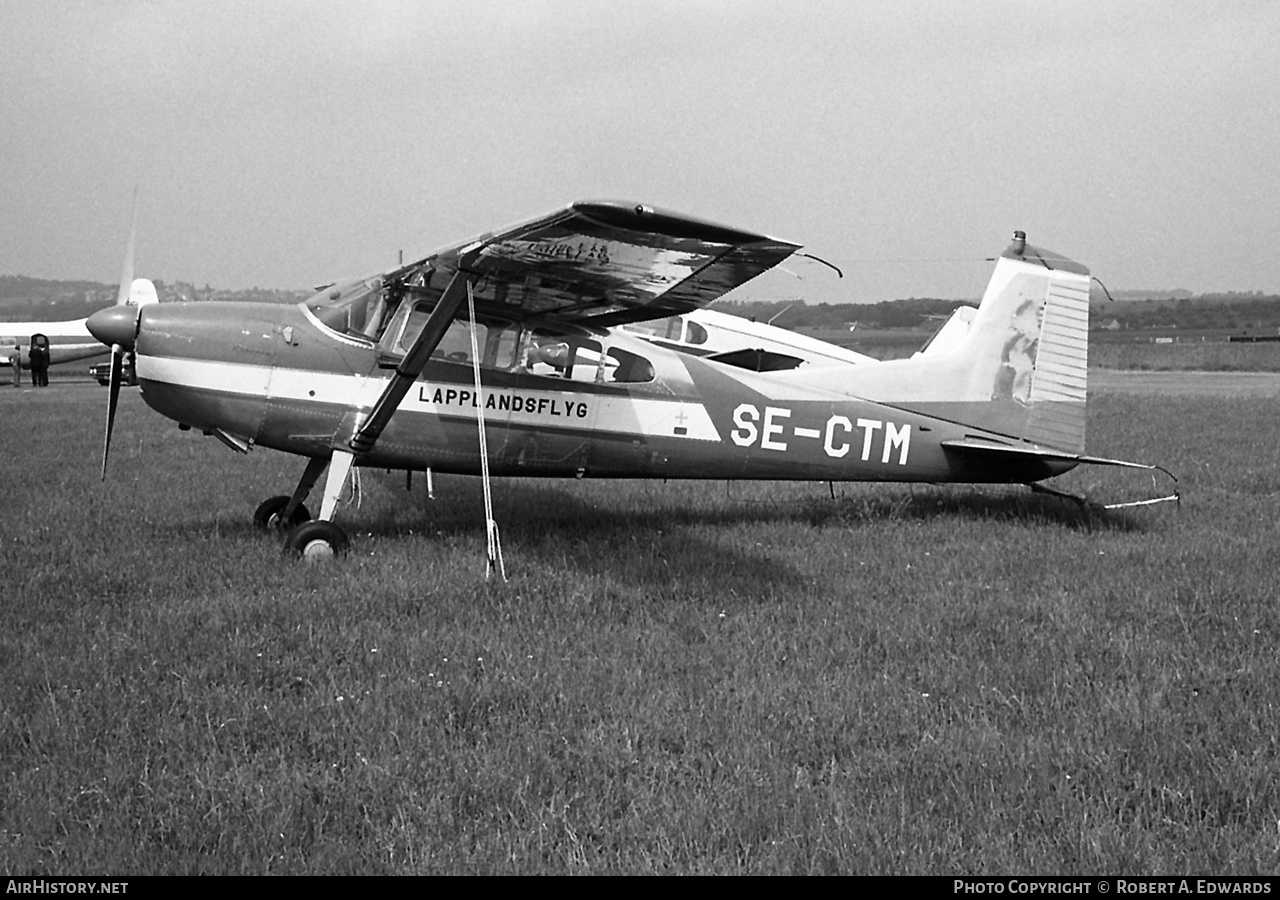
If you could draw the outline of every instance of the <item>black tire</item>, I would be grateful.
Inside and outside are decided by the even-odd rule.
[[[349,549],[349,541],[344,531],[332,522],[318,520],[306,522],[293,529],[286,538],[284,546],[285,555],[300,558],[309,563],[318,562],[345,555]]]
[[[254,522],[257,527],[263,530],[286,531],[310,520],[311,516],[304,504],[300,503],[287,523],[281,518],[281,514],[291,499],[287,496],[280,495],[270,498],[262,502],[254,513]]]

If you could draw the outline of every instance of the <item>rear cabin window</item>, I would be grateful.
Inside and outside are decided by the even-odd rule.
[[[617,348],[606,349],[600,342],[589,338],[533,332],[529,335],[524,360],[524,369],[531,374],[599,384],[614,383],[636,383],[652,381],[654,377],[654,368],[648,360],[636,354]]]
[[[607,367],[612,371],[612,381],[623,383],[643,383],[652,381],[654,377],[654,370],[652,365],[647,359],[631,352],[617,348],[612,348],[607,351]],[[611,366],[608,361],[613,361]]]

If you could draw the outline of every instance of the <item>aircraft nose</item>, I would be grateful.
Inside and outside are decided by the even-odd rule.
[[[131,306],[116,306],[95,312],[86,320],[86,327],[95,338],[109,346],[118,345],[126,349],[132,349],[138,332],[141,308]]]

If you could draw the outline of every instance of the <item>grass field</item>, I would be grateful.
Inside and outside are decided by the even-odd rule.
[[[1280,343],[1231,343],[1221,340],[1200,342],[1191,340],[1175,344],[1157,344],[1149,342],[1093,341],[1089,349],[1091,367],[1131,370],[1174,371],[1178,370],[1280,372]]]
[[[155,415],[125,391],[107,485],[98,485],[103,389],[59,384],[44,392],[0,390],[4,598],[0,632],[0,871],[11,873],[1274,873],[1280,870],[1279,613],[1280,481],[1274,399],[1095,396],[1090,407],[1090,452],[1163,463],[1181,477],[1183,504],[1101,516],[1019,490],[845,486],[797,484],[496,481],[495,498],[511,582],[485,583],[479,481],[438,477],[435,502],[397,476],[364,474],[361,503],[340,512],[356,548],[341,565],[310,569],[281,559],[278,542],[248,524],[258,501],[293,487],[300,463],[263,450],[242,458]],[[1120,472],[1069,475],[1072,487],[1121,493],[1147,486]]]

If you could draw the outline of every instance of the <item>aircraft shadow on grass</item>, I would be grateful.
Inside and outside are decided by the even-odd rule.
[[[1056,525],[1086,531],[1144,531],[1142,518],[1115,510],[1105,511],[1055,495],[1028,493],[1025,488],[998,486],[957,490],[903,485],[879,486],[873,491],[844,495],[838,485],[833,499],[822,485],[815,485],[811,496],[793,495],[774,500],[734,496],[732,487],[717,499],[706,495],[691,504],[676,496],[651,499],[645,509],[628,509],[599,504],[547,484],[515,483],[495,491],[495,513],[509,545],[518,534],[539,545],[700,525],[724,526],[791,523],[798,527],[875,525],[894,520],[929,520],[950,518]],[[460,490],[450,494],[448,502],[437,505],[426,500],[423,510],[438,531],[465,533],[484,530],[484,514],[479,487],[459,479]],[[375,525],[370,534],[394,533],[395,528],[381,530]]]
[[[1118,511],[1100,512],[1058,496],[1033,494],[1009,488],[954,490],[883,486],[872,492],[830,497],[819,484],[810,496],[792,494],[779,500],[735,497],[731,488],[724,495],[704,494],[691,502],[674,493],[669,497],[647,496],[641,504],[600,502],[598,498],[578,496],[571,487],[517,481],[499,485],[494,496],[494,512],[509,562],[554,558],[597,574],[624,573],[630,579],[645,568],[634,557],[643,556],[663,563],[651,568],[651,580],[664,583],[676,579],[692,588],[703,584],[749,596],[781,588],[811,587],[811,576],[748,539],[728,534],[718,540],[706,527],[730,529],[742,525],[782,525],[790,529],[867,528],[867,540],[875,541],[875,529],[893,521],[1004,522],[1065,527],[1073,531],[1142,532],[1146,527],[1140,516]],[[485,524],[482,494],[472,479],[459,478],[437,487],[439,500],[418,499],[411,505],[421,517],[416,524],[390,523],[387,516],[370,516],[369,535],[388,537],[414,530],[418,534],[484,536]],[[875,554],[874,544],[863,543],[863,552]]]

